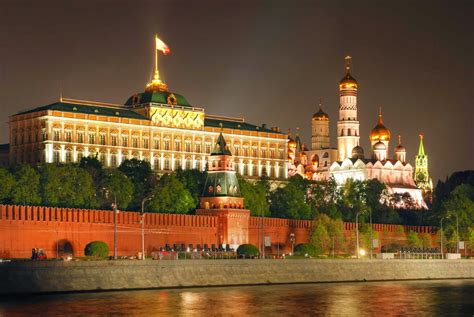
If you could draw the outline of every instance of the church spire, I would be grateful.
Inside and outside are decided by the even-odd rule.
[[[420,141],[418,153],[418,156],[425,156],[425,152],[423,142],[424,135],[422,134],[420,134],[419,137],[420,137]]]
[[[423,134],[419,134],[420,142],[418,154],[416,157],[414,179],[416,184],[418,188],[422,189],[424,194],[430,194],[432,191],[432,182],[429,176],[428,167],[428,157],[425,153],[423,142],[424,137]]]

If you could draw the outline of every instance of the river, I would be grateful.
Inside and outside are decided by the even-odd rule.
[[[336,283],[258,286],[177,289],[64,294],[39,295],[23,297],[13,297],[0,299],[0,316],[94,316],[101,315],[118,316],[257,316],[313,316],[317,315],[340,316],[474,316],[474,280],[444,280],[439,281],[370,282],[360,283]]]

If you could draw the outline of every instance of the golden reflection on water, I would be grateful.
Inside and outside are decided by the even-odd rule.
[[[199,288],[175,290],[156,290],[50,295],[42,295],[19,299],[0,300],[0,316],[29,316],[33,315],[60,316],[187,316],[299,316],[313,316],[317,315],[336,316],[406,316],[459,315],[474,311],[474,281],[414,281],[412,282],[341,283],[239,287]]]

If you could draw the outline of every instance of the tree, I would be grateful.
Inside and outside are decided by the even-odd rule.
[[[190,193],[193,198],[195,208],[199,205],[199,200],[203,192],[203,188],[205,184],[207,173],[199,170],[195,169],[186,170],[178,169],[175,173],[177,179]]]
[[[311,243],[315,246],[317,254],[322,254],[328,252],[331,242],[331,238],[328,231],[328,225],[331,219],[327,215],[323,214],[319,214],[314,221],[314,227],[313,231],[311,235]]]
[[[121,209],[126,210],[128,206],[132,199],[134,188],[132,181],[123,173],[116,169],[112,169],[105,172],[105,177],[102,184],[104,199],[105,197],[104,207],[108,207],[109,203],[114,203],[115,199],[117,203],[117,208]]]
[[[14,177],[16,181],[15,185],[11,191],[11,199],[14,204],[27,205],[36,205],[41,203],[41,198],[39,192],[39,175],[37,171],[30,166],[25,164],[23,164],[16,167],[14,173]]]
[[[422,247],[425,248],[431,248],[432,246],[432,239],[430,234],[428,233],[423,233],[421,236],[422,243]]]
[[[407,239],[407,242],[409,247],[415,248],[419,248],[423,246],[423,242],[419,239],[418,234],[415,232],[411,231],[406,235]]]
[[[153,190],[153,197],[147,207],[147,210],[151,212],[172,213],[187,213],[191,211],[195,208],[195,201],[190,193],[177,178],[175,174],[165,174],[160,179],[157,185]]]
[[[251,210],[251,215],[256,216],[269,216],[269,209],[266,197],[265,188],[263,184],[259,182],[253,184],[239,176],[238,178],[241,194],[244,199],[244,208]]]
[[[14,188],[15,184],[15,180],[13,176],[7,169],[3,168],[0,167],[0,203],[6,203],[10,201],[12,189]]]
[[[290,178],[286,186],[285,187],[276,189],[270,196],[271,203],[270,208],[272,216],[293,219],[311,219],[311,209],[306,200],[307,190],[306,183],[308,182],[303,180],[301,176],[297,175]]]
[[[134,191],[132,200],[129,207],[132,209],[139,210],[141,207],[141,203],[142,199],[148,195],[151,191],[155,182],[155,175],[152,170],[149,162],[144,160],[135,159],[127,159],[122,162],[118,168],[121,172],[125,174],[132,182],[134,186]]]
[[[97,207],[97,203],[93,183],[92,176],[83,169],[71,164],[62,165],[48,164],[44,164],[39,167],[41,189],[42,203],[49,206],[76,207],[81,207],[88,208]]]

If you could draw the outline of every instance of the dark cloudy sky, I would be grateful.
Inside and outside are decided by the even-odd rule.
[[[4,1],[0,1],[0,142],[8,142],[7,117],[21,110],[54,102],[62,91],[65,97],[123,104],[131,94],[141,91],[152,74],[153,64],[153,36],[156,32],[171,47],[171,54],[161,58],[161,73],[171,90],[183,94],[193,105],[205,107],[206,113],[243,117],[249,122],[280,127],[284,129],[299,127],[306,143],[310,141],[310,120],[317,107],[319,97],[323,97],[324,109],[331,117],[332,144],[336,145],[335,130],[338,106],[338,82],[344,74],[343,60],[346,54],[353,55],[354,77],[359,81],[359,98],[358,102],[362,146],[368,151],[368,133],[376,123],[378,107],[382,105],[385,122],[393,135],[392,153],[397,134],[401,134],[408,151],[408,159],[413,164],[418,145],[418,134],[423,131],[433,179],[443,178],[454,171],[474,168],[473,116],[473,1],[130,1],[37,1]]]

